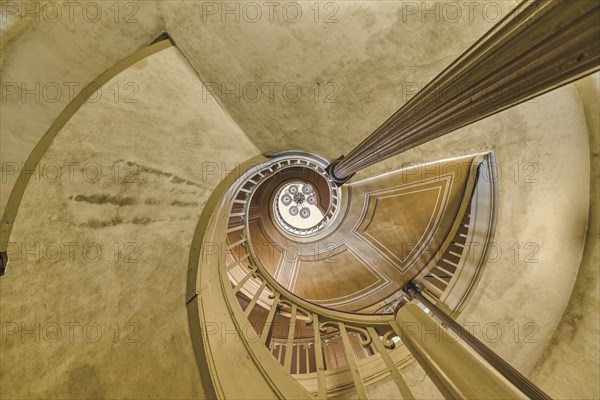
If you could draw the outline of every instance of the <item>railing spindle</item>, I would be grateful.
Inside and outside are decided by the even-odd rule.
[[[296,360],[296,374],[299,374],[300,368],[300,356],[302,344],[298,344],[295,346]]]
[[[257,291],[254,295],[251,301],[244,312],[247,318],[250,314],[250,313],[256,304],[265,287],[266,287],[266,281],[263,281],[263,282]]]
[[[273,322],[278,306],[280,297],[280,293],[276,292],[274,298],[265,323],[262,334],[264,344],[269,347],[269,340]]]
[[[345,324],[343,322],[339,322],[338,324],[345,354],[348,365],[352,375],[359,400],[360,399],[368,400],[368,396],[360,373],[355,355],[346,328]]]
[[[255,269],[252,269],[240,280],[233,290],[234,294],[237,294],[245,284],[252,276],[255,272]]]
[[[414,400],[415,398],[403,377],[401,375],[396,365],[393,361],[388,351],[383,344],[379,336],[373,327],[367,327],[367,330],[372,340],[375,347],[381,356],[387,367],[390,372],[391,376],[399,390],[401,395],[404,400]]]
[[[244,228],[244,225],[241,225],[227,229],[226,233],[228,233],[228,234],[236,231],[241,230]]]
[[[228,245],[226,249],[229,250],[230,250],[243,243],[246,241],[246,238],[242,238],[236,242],[232,243],[229,245]]]
[[[246,254],[239,259],[226,266],[226,270],[228,271],[235,267],[236,266],[250,257],[250,254]]]
[[[309,346],[307,342],[304,347],[305,349],[305,373],[309,373],[310,371],[310,367],[309,350]]]
[[[323,400],[327,399],[327,395],[323,354],[320,331],[319,326],[319,321],[317,313],[313,313],[314,346],[315,354],[315,359],[317,376],[318,386],[318,399]]]
[[[288,332],[288,337],[286,345],[286,353],[285,357],[284,368],[287,372],[291,372],[291,365],[293,350],[293,344],[295,333],[295,325],[297,312],[297,308],[296,304],[292,303],[291,306],[291,311],[289,327]]]

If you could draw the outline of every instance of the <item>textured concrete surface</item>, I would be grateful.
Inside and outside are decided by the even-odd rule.
[[[67,165],[60,180],[52,182],[52,171],[28,187],[11,242],[39,252],[11,261],[10,270],[0,281],[0,305],[7,341],[2,343],[0,398],[72,397],[184,398],[200,396],[183,303],[187,247],[203,202],[224,169],[259,152],[298,148],[333,158],[346,153],[498,20],[489,6],[484,15],[483,2],[471,12],[465,2],[459,2],[462,18],[455,22],[449,9],[426,14],[421,2],[337,2],[329,9],[322,2],[317,16],[311,2],[299,2],[303,14],[297,22],[293,9],[277,9],[271,22],[267,7],[258,21],[249,22],[251,9],[231,15],[209,7],[211,2],[140,1],[135,24],[124,23],[124,7],[116,24],[112,15],[93,24],[80,18],[52,23],[2,26],[2,82],[25,83],[27,88],[50,83],[83,85],[122,58],[151,41],[166,27],[195,70],[195,74],[174,49],[119,76],[120,100],[113,102],[114,91],[84,108],[61,133],[44,159],[45,163],[79,162],[72,180]],[[475,295],[460,320],[473,323],[475,333],[524,373],[540,360],[532,376],[545,389],[557,397],[593,397],[597,390],[598,340],[597,249],[598,230],[590,226],[584,254],[590,190],[590,144],[587,133],[596,120],[583,113],[590,97],[569,86],[480,122],[361,172],[366,177],[399,167],[408,162],[423,162],[494,149],[501,173],[496,247]],[[1,161],[20,164],[66,104],[69,96],[64,93],[55,103],[19,93],[2,100],[0,112]],[[86,261],[81,244],[100,243],[103,256],[98,262]],[[138,103],[123,103],[129,82],[139,83]],[[2,209],[15,178],[3,174],[0,199]],[[100,341],[93,341],[96,326],[90,325],[85,337],[81,327],[95,322],[104,330]],[[22,337],[22,322],[31,331],[40,322],[39,343],[35,332]],[[62,326],[62,338],[53,344],[53,322]],[[211,175],[203,182],[202,161],[209,160]],[[79,243],[73,263],[68,261],[71,242]],[[66,260],[52,261],[57,244]],[[93,178],[97,166],[106,174],[96,183]],[[486,2],[507,9],[513,2]],[[67,324],[76,322],[71,344]],[[135,342],[124,342],[136,326]],[[597,155],[597,142],[592,142],[592,156]],[[143,183],[122,181],[143,177]],[[93,259],[94,244],[85,256]],[[112,341],[118,325],[118,341]]]
[[[213,101],[202,102],[199,79],[176,48],[170,48],[138,63],[109,82],[135,82],[140,84],[135,103],[115,102],[109,97],[84,105],[55,140],[41,162],[44,166],[80,163],[71,167],[63,167],[60,180],[48,175],[29,183],[11,239],[11,262],[6,275],[0,280],[0,302],[3,332],[1,347],[0,398],[197,398],[203,396],[189,334],[184,297],[189,244],[203,204],[220,179],[219,174],[203,175],[207,163],[226,162],[232,164],[258,154],[257,150]]]
[[[600,224],[599,209],[600,195],[599,191],[600,177],[599,153],[600,149],[600,108],[599,104],[600,82],[600,74],[595,74],[576,83],[583,104],[589,132],[591,168],[590,185],[590,213],[584,251],[576,282],[567,308],[555,332],[549,345],[538,361],[531,375],[533,380],[546,388],[553,398],[571,399],[575,397],[589,399],[600,398],[600,350],[598,346],[600,339]]]
[[[190,7],[186,1],[168,1],[161,4],[168,31],[222,106],[262,152],[269,152],[291,148],[309,151],[333,159],[353,148],[421,88],[498,21],[515,2],[480,2],[471,12],[468,5],[459,2],[448,8],[441,2],[386,1],[369,1],[320,2],[317,9],[312,1],[291,2],[293,6],[278,6],[271,11],[266,7],[261,7],[261,18],[256,18],[257,12],[250,8],[235,10],[234,2],[227,8],[220,2],[214,10],[207,1],[204,6]]]
[[[150,43],[162,32],[161,20],[157,12],[157,1],[73,2],[69,13],[69,6],[58,2],[43,1],[15,2],[4,2],[1,29],[1,39],[0,64],[2,97],[0,111],[0,159],[3,167],[0,185],[0,216],[3,211],[17,176],[13,171],[15,165],[18,172],[35,145],[72,98],[90,82],[117,62]],[[112,97],[118,87],[122,93],[126,91],[122,86],[104,89],[103,97]],[[14,7],[30,11],[24,18]],[[60,4],[46,9],[44,4]]]

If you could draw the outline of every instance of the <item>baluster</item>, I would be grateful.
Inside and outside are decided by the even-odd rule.
[[[236,231],[241,230],[244,228],[244,225],[241,225],[227,229],[226,233],[228,234]]]
[[[309,346],[308,342],[306,342],[305,347],[305,352],[304,357],[305,355],[305,373],[310,373],[310,367],[309,350]]]
[[[263,282],[257,291],[254,295],[251,301],[248,306],[244,311],[247,318],[249,316],[252,310],[256,304],[265,287],[266,287],[266,281],[263,281]]]
[[[295,349],[296,357],[296,374],[299,374],[300,372],[300,356],[302,345],[300,343],[295,346],[296,350]]]
[[[233,290],[235,295],[243,286],[244,286],[247,281],[251,278],[255,271],[255,269],[252,269],[240,280]]]
[[[262,332],[263,341],[266,346],[269,346],[269,340],[271,336],[270,334],[272,329],[272,325],[278,306],[280,297],[280,293],[276,293],[274,298]]]
[[[245,255],[226,266],[227,271],[229,271],[239,264],[244,261],[250,257],[250,254],[245,254]]]
[[[282,364],[283,360],[283,353],[284,347],[281,343],[278,347],[278,352],[277,359],[280,364]]]
[[[323,400],[327,399],[327,395],[323,354],[320,332],[319,325],[318,315],[313,313],[314,346],[316,367],[318,386],[318,399]]]
[[[291,373],[291,365],[293,350],[293,343],[295,332],[295,324],[296,320],[297,308],[296,304],[291,303],[291,312],[289,328],[288,333],[288,337],[286,345],[286,351],[284,367],[286,371]]]
[[[401,375],[396,365],[393,361],[388,351],[383,344],[379,336],[373,327],[367,327],[367,330],[377,350],[381,356],[389,371],[404,400],[414,400],[415,398],[412,393],[406,382]]]
[[[352,375],[357,393],[359,399],[368,399],[368,397],[365,386],[360,373],[357,362],[352,345],[349,338],[344,322],[339,322],[339,327],[340,333],[342,340],[346,359]]]
[[[246,238],[242,238],[236,242],[229,244],[226,249],[229,250],[230,250],[243,243],[246,241]]]

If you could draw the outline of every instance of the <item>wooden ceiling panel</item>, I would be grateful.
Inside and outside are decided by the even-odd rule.
[[[356,300],[386,282],[376,271],[372,266],[367,263],[348,245],[344,243],[328,251],[317,254],[299,256],[297,264],[297,279],[293,292],[306,299],[318,303],[326,302],[328,305],[341,304],[350,300]]]
[[[353,193],[359,198],[362,209],[353,233],[370,246],[402,273],[406,273],[409,279],[432,259],[450,232],[463,200],[468,200],[472,191],[473,179],[471,172],[474,157],[465,157],[460,159],[448,160],[419,166],[413,169],[402,170],[352,185]],[[465,192],[469,193],[465,199]]]
[[[454,237],[455,221],[462,216],[472,194],[480,155],[476,155],[418,165],[349,184],[344,195],[344,214],[341,222],[330,234],[310,240],[295,241],[282,235],[272,219],[271,210],[272,193],[280,183],[267,185],[261,194],[261,207],[252,207],[249,220],[250,237],[257,257],[274,279],[283,287],[306,300],[325,306],[347,311],[358,311],[383,304],[393,298],[406,282],[418,275],[442,251],[448,237]]]
[[[441,217],[446,205],[449,190],[451,185],[447,179],[436,179],[432,181],[403,186],[389,190],[383,190],[368,194],[365,199],[366,211],[363,218],[355,232],[371,245],[377,249],[403,271],[409,266],[414,258],[429,242],[440,223]]]

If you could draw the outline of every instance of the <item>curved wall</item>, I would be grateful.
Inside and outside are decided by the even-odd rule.
[[[2,8],[2,50],[0,55],[2,95],[0,111],[0,158],[3,167],[0,185],[0,215],[2,215],[10,193],[24,162],[42,136],[75,95],[99,75],[122,59],[147,45],[163,31],[161,19],[157,12],[158,1],[96,2],[88,6],[81,2],[72,3],[71,12],[68,5],[49,1],[30,2],[6,2]],[[113,97],[117,89],[125,93],[133,93],[134,86],[125,88],[123,83],[104,90],[104,97]]]
[[[176,48],[172,47],[139,62],[107,83],[132,82],[139,84],[138,102],[115,102],[109,97],[86,103],[72,118],[58,135],[41,160],[41,166],[64,165],[59,179],[49,175],[29,183],[12,233],[9,250],[10,268],[0,281],[2,325],[6,329],[1,346],[3,368],[1,379],[2,395],[11,398],[197,398],[203,396],[190,338],[185,303],[185,285],[189,245],[202,205],[221,178],[220,171],[212,168],[224,161],[230,169],[238,162],[256,155],[258,151],[213,101],[202,102],[201,83],[190,66]]]
[[[536,364],[531,374],[533,380],[547,389],[554,398],[571,399],[576,392],[581,398],[600,398],[600,350],[597,345],[600,329],[600,228],[599,207],[600,195],[599,190],[600,174],[599,155],[600,139],[599,108],[600,74],[595,74],[576,83],[583,104],[589,132],[591,174],[590,179],[590,213],[584,250],[575,285],[565,312],[548,346]]]
[[[589,209],[589,178],[590,174],[588,132],[582,105],[575,86],[569,85],[421,146],[361,172],[366,176],[409,163],[428,161],[444,155],[456,155],[488,149],[495,151],[498,174],[498,214],[493,247],[480,282],[458,321],[470,325],[476,335],[508,361],[522,372],[527,373],[544,351],[566,308],[579,269],[585,240]]]
[[[223,168],[260,152],[298,148],[333,158],[347,152],[496,21],[476,11],[470,23],[466,14],[457,22],[425,16],[420,8],[412,15],[401,2],[339,2],[336,21],[323,22],[328,10],[322,9],[317,23],[307,7],[301,22],[263,19],[257,23],[237,22],[230,15],[223,24],[220,13],[203,16],[201,3],[138,1],[137,23],[108,19],[92,24],[82,21],[2,26],[2,82],[28,85],[75,82],[81,87],[120,59],[151,42],[166,27],[195,70],[190,69],[181,55],[171,64],[140,66],[123,75],[119,84],[149,80],[170,95],[165,103],[162,93],[139,90],[138,99],[150,102],[153,112],[135,110],[141,104],[114,104],[108,97],[88,106],[87,123],[72,121],[51,148],[45,162],[72,160],[97,163],[107,170],[116,162],[134,162],[150,168],[139,173],[149,178],[147,185],[118,187],[107,181],[79,193],[87,181],[69,182],[33,181],[26,193],[20,215],[39,215],[39,219],[23,218],[15,227],[11,240],[33,248],[38,244],[66,241],[111,240],[123,244],[139,240],[146,279],[140,278],[139,271],[95,263],[92,278],[80,258],[76,263],[20,263],[12,257],[7,275],[0,279],[2,322],[29,323],[73,320],[91,322],[87,312],[125,323],[142,311],[151,323],[178,331],[168,340],[170,331],[147,342],[169,353],[189,351],[185,314],[172,311],[176,300],[157,301],[168,294],[182,290],[184,265],[193,223],[179,218],[195,219],[204,198],[218,181]],[[490,324],[487,343],[525,373],[543,354],[567,306],[578,271],[586,233],[590,169],[588,131],[579,96],[571,85],[482,121],[375,166],[357,175],[357,179],[400,167],[409,162],[424,162],[494,149],[501,170],[498,226],[495,240],[503,253],[493,257],[469,306],[461,316],[461,321],[479,323],[474,332],[484,340],[482,326]],[[3,364],[27,360],[42,377],[30,393],[16,384],[27,372],[23,366],[2,373],[2,389],[15,397],[30,397],[36,394],[81,397],[124,392],[130,397],[144,396],[121,378],[133,376],[139,387],[156,395],[190,396],[198,394],[190,382],[198,382],[191,369],[175,393],[160,392],[158,375],[145,376],[135,368],[139,361],[153,362],[148,350],[133,346],[126,352],[112,344],[36,344],[31,357],[19,340],[18,344],[2,343]],[[20,164],[67,103],[68,95],[55,102],[22,100],[20,92],[3,100],[0,115],[3,165]],[[246,85],[256,83],[298,84],[310,94],[295,103],[282,97],[281,89],[272,103],[267,96],[255,104],[242,97],[223,101],[217,85],[216,103],[204,84]],[[16,177],[4,171],[0,199],[1,210]],[[199,135],[199,120],[209,121],[219,137]],[[140,190],[135,201],[145,198],[140,207],[123,204],[131,189]],[[164,267],[166,256],[158,248],[168,248],[169,264],[182,269],[171,276]],[[68,385],[80,377],[99,376],[86,387]],[[87,363],[71,355],[76,347],[93,360]],[[115,372],[96,372],[109,363],[116,365]],[[94,208],[93,221],[80,217],[88,211],[84,207]],[[533,332],[531,323],[540,328],[527,344],[524,337]],[[141,307],[155,303],[158,317]],[[208,179],[205,188],[200,160],[208,160],[204,172]],[[504,333],[496,342],[494,324],[499,325]],[[568,369],[577,372],[582,366],[568,360]],[[194,106],[177,102],[182,97],[193,98]],[[325,86],[314,101],[315,86]],[[164,132],[177,132],[176,141]],[[563,372],[552,368],[549,377]],[[159,192],[173,197],[157,199]],[[140,293],[130,300],[130,290]],[[38,359],[52,360],[41,366]],[[512,2],[502,2],[505,11]],[[78,298],[90,300],[78,305]]]

